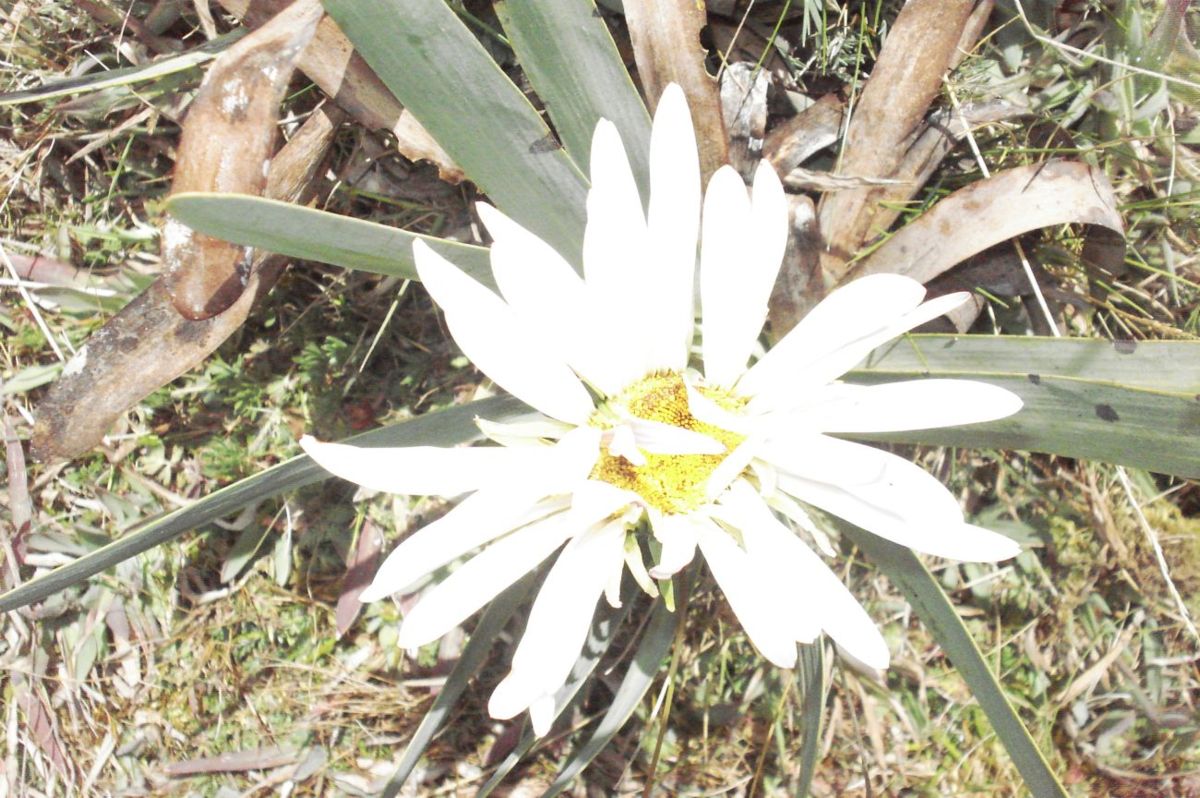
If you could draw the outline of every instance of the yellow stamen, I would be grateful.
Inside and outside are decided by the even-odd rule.
[[[674,372],[655,373],[634,383],[606,403],[591,420],[592,425],[603,429],[612,427],[622,419],[632,417],[665,424],[707,435],[725,445],[728,451],[721,454],[660,454],[644,452],[646,464],[637,466],[624,457],[612,454],[604,447],[591,477],[637,493],[650,505],[667,514],[677,514],[693,511],[705,502],[707,480],[731,450],[745,440],[743,436],[698,420],[691,413],[685,384],[681,374]],[[699,392],[725,409],[735,411],[745,403],[732,394],[708,388],[700,388]]]

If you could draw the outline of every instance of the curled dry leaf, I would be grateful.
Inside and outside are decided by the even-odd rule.
[[[370,583],[378,567],[379,555],[385,540],[382,531],[371,519],[366,519],[363,524],[347,562],[347,566],[335,612],[336,623],[339,637],[343,636],[351,627],[363,607],[357,598]]]
[[[408,110],[403,107],[359,54],[332,19],[326,15],[318,24],[312,39],[299,58],[297,66],[306,75],[356,121],[371,130],[390,130],[395,137],[398,151],[411,161],[425,160],[435,165],[442,180],[456,184],[465,179],[464,173]],[[221,5],[251,27],[259,27],[289,4],[290,0],[220,0]]]
[[[769,74],[764,70],[756,69],[754,63],[738,62],[727,65],[720,78],[720,96],[725,127],[729,138],[728,152],[731,164],[746,178],[751,178],[762,153],[767,117],[767,94],[770,82]]]
[[[903,228],[852,269],[847,279],[885,271],[906,275],[925,283],[982,250],[1035,229],[1062,224],[1084,224],[1100,226],[1120,236],[1124,230],[1112,187],[1101,170],[1079,162],[1053,161],[1005,171],[959,190],[940,201],[930,211]]]
[[[191,106],[181,134],[172,192],[204,191],[261,194],[266,183],[270,156],[274,148],[278,110],[298,57],[311,38],[323,11],[319,0],[297,0],[268,23],[224,52],[213,64]],[[165,287],[177,312],[191,320],[205,320],[231,307],[249,286],[251,252],[245,248],[195,232],[170,219],[163,228],[162,245]]]
[[[767,136],[763,148],[763,155],[781,175],[789,173],[818,151],[836,142],[842,126],[845,108],[840,98],[832,94],[823,96],[803,111],[776,126]]]
[[[791,231],[779,275],[769,300],[770,334],[773,340],[779,340],[825,296],[825,288],[819,268],[820,236],[817,229],[814,203],[808,196],[789,194]]]
[[[700,42],[700,32],[708,22],[703,2],[647,0],[625,0],[623,4],[639,76],[649,105],[655,108],[662,92],[669,83],[679,83],[687,97],[696,132],[703,182],[728,160],[727,144],[717,83],[707,72],[704,65],[705,52]]]
[[[118,417],[150,393],[199,364],[244,322],[256,298],[270,289],[283,265],[283,258],[258,256],[252,265],[246,291],[225,312],[204,320],[183,319],[176,311],[161,277],[98,330],[69,362],[38,408],[30,449],[35,458],[45,460],[75,457],[96,445]],[[340,116],[328,110],[315,111],[272,162],[266,193],[268,197],[293,201],[302,197],[328,151]]]
[[[878,60],[851,115],[838,172],[847,176],[887,179],[893,177],[914,135],[918,133],[929,105],[941,89],[943,78],[954,61],[975,4],[967,2],[946,3],[941,0],[911,0],[900,12],[883,45]],[[844,276],[849,261],[872,233],[883,232],[874,217],[879,207],[878,188],[867,187],[826,195],[819,206],[820,226],[825,243],[821,267],[834,282]]]

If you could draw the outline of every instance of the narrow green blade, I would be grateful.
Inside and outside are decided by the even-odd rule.
[[[997,735],[1009,753],[1034,798],[1066,798],[1066,793],[1017,715],[950,601],[921,561],[908,549],[843,523],[842,527],[850,537],[902,592],[966,682],[971,692],[988,717]]]
[[[558,716],[570,709],[580,697],[580,692],[590,679],[601,659],[611,646],[616,632],[621,626],[638,596],[636,587],[626,573],[622,588],[622,605],[615,609],[602,600],[592,623],[587,640],[565,684],[555,695],[555,700]],[[531,729],[527,726],[520,742],[496,768],[494,772],[476,794],[476,798],[487,798],[526,756],[538,742]]]
[[[569,154],[582,169],[587,169],[593,132],[600,117],[612,121],[620,132],[644,197],[648,195],[649,114],[628,73],[607,27],[592,0],[504,0],[494,5],[521,65],[545,106]]]
[[[1029,450],[1109,462],[1187,477],[1200,477],[1200,341],[1110,342],[1102,340],[972,336],[914,335],[898,340],[870,356],[865,364],[847,376],[853,382],[885,382],[932,377],[980,380],[999,385],[1021,396],[1026,405],[1017,415],[998,421],[945,429],[853,436],[891,442]]]
[[[819,640],[813,644],[800,646],[799,666],[796,671],[796,678],[802,694],[802,705],[801,714],[803,738],[800,753],[800,773],[798,779],[797,798],[808,798],[819,752],[826,692],[824,643]]]
[[[497,638],[531,590],[536,580],[536,570],[532,570],[491,601],[473,630],[458,662],[450,674],[430,709],[423,718],[408,745],[396,771],[383,790],[383,798],[395,798],[437,732],[446,721],[471,679],[485,663]]]
[[[10,611],[45,598],[199,526],[227,516],[260,500],[324,480],[331,475],[306,456],[300,456],[227,486],[186,507],[163,516],[91,553],[0,595],[0,612]],[[510,396],[490,398],[422,416],[391,426],[351,437],[346,441],[365,446],[457,445],[480,437],[473,418],[480,416],[498,420],[525,411],[525,407]]]
[[[413,233],[388,226],[275,200],[241,194],[181,193],[169,198],[168,209],[172,216],[195,230],[245,246],[251,246],[295,258],[320,262],[375,273],[418,279],[412,253],[412,242],[419,238],[483,284],[494,287],[486,248]]]
[[[660,598],[657,603],[630,667],[612,699],[612,704],[592,735],[584,744],[575,748],[542,798],[553,798],[561,793],[571,782],[611,741],[632,715],[653,683],[673,641],[680,613],[670,611]]]
[[[393,94],[406,106],[447,153],[501,209],[551,244],[570,262],[580,264],[587,181],[522,92],[505,75],[455,13],[441,0],[325,0],[325,8]]]

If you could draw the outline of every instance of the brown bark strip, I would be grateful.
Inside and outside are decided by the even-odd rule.
[[[413,116],[399,102],[357,52],[333,20],[326,15],[318,24],[312,40],[299,59],[298,68],[356,121],[371,130],[388,130],[394,134],[399,153],[413,161],[425,160],[435,165],[442,180],[457,184],[465,179],[464,173]],[[222,6],[252,28],[259,27],[286,6],[290,0],[219,0]]]
[[[297,0],[265,26],[236,43],[215,60],[190,108],[182,131],[172,192],[208,191],[261,194],[267,179],[269,159],[274,147],[278,109],[300,53],[308,43],[323,12],[319,0]],[[245,248],[194,231],[170,220],[163,229],[162,248],[165,287],[178,313],[195,321],[209,318],[231,307],[247,288],[251,264]]]
[[[900,12],[882,48],[873,71],[852,114],[838,171],[841,175],[874,178],[890,178],[895,173],[913,136],[917,133],[931,102],[940,92],[942,80],[955,57],[975,4],[940,0],[911,0]],[[864,242],[883,231],[876,221],[881,190],[875,187],[836,192],[823,198],[819,208],[820,225],[826,249],[822,254],[822,268],[835,283],[845,275],[847,264]]]
[[[722,165],[728,162],[727,143],[717,82],[707,72],[704,65],[705,52],[698,38],[707,21],[703,0],[626,0],[623,4],[639,75],[649,106],[653,109],[666,86],[673,82],[679,84],[687,97],[697,135],[703,184]]]
[[[70,361],[37,409],[30,453],[40,461],[79,456],[97,444],[120,416],[146,396],[204,361],[210,353],[243,324],[255,300],[270,290],[285,261],[282,257],[256,255],[245,290],[227,311],[204,320],[183,319],[174,308],[162,277],[107,322]],[[266,192],[268,197],[290,201],[300,200],[318,173],[342,116],[335,110],[317,110],[272,161]]]

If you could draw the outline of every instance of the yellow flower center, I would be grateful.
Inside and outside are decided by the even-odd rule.
[[[591,425],[608,430],[620,423],[619,419],[632,417],[665,424],[707,435],[725,445],[727,452],[720,454],[659,454],[642,451],[646,462],[642,465],[636,465],[623,456],[613,454],[605,446],[590,476],[637,493],[650,505],[667,514],[688,513],[705,503],[707,482],[713,472],[733,449],[744,440],[742,436],[696,419],[691,412],[683,376],[675,371],[650,375],[632,384],[601,407],[590,421]],[[698,392],[726,410],[736,411],[744,404],[743,400],[727,392],[701,387]]]

